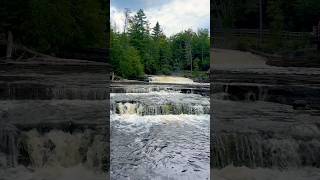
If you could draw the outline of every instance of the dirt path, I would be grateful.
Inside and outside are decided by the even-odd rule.
[[[221,68],[226,67],[231,68],[229,67],[238,68],[268,68],[272,67],[265,64],[266,59],[260,56],[252,54],[253,53],[235,50],[219,49],[212,49],[211,52],[212,52],[212,56],[211,63],[214,67],[218,67]]]

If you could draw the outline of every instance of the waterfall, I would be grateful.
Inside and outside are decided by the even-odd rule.
[[[145,115],[160,115],[177,114],[175,115],[182,114],[209,114],[210,108],[208,105],[200,105],[180,104],[174,104],[154,105],[147,105],[136,102],[137,103],[123,102],[119,102],[115,104],[111,104],[111,107],[112,113],[123,114],[136,114],[144,116]]]
[[[258,134],[220,134],[215,138],[215,142],[213,146],[214,162],[214,166],[221,168],[232,164],[236,166],[245,166],[253,168],[258,167],[277,168],[284,169],[292,167],[311,166],[316,167],[320,167],[320,162],[319,164],[320,157],[319,153],[320,147],[320,142],[317,140],[306,141],[289,138],[284,138],[280,139],[276,138],[265,138]]]
[[[204,93],[206,86],[193,87],[185,85],[180,86],[168,85],[172,79],[162,77],[159,79],[155,78],[151,78],[152,83],[140,86],[134,85],[114,86],[115,90],[110,91],[119,93],[110,93],[111,141],[111,179],[117,179],[122,180],[130,178],[135,179],[207,179],[209,176],[209,157],[210,153],[209,128],[209,114],[210,106],[209,97]],[[154,83],[167,83],[161,85],[159,84],[155,85]],[[192,82],[188,79],[187,83]],[[185,81],[179,83],[185,83]]]
[[[7,122],[6,121],[8,114],[7,110],[5,111],[3,111],[0,115],[0,152],[4,153],[6,157],[6,167],[15,167],[18,163],[18,159],[17,161],[18,156],[17,145],[18,134],[19,132],[17,128],[13,125]]]
[[[56,167],[64,167],[66,168],[75,166],[81,164],[86,164],[89,168],[102,170],[104,166],[103,157],[105,156],[106,150],[105,149],[106,143],[101,135],[97,135],[94,131],[88,130],[82,133],[81,132],[72,134],[68,133],[58,130],[53,130],[49,132],[44,134],[40,134],[37,130],[30,130],[22,134],[20,141],[19,151],[23,154],[24,159],[20,159],[21,163],[33,168]]]
[[[152,76],[150,77],[149,78],[149,82],[154,83],[168,83],[185,84],[192,84],[195,82],[191,79],[182,77],[166,76]]]

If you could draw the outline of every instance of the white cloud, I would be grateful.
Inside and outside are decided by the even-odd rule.
[[[150,23],[151,27],[153,27],[157,21],[159,22],[162,27],[165,34],[170,36],[181,31],[186,29],[191,28],[195,31],[204,24],[210,24],[204,21],[209,21],[210,17],[210,0],[172,0],[166,4],[156,7],[148,8],[144,10],[147,16]],[[123,30],[124,19],[123,10],[119,10],[111,6],[111,20],[116,22],[118,30]]]
[[[120,10],[115,7],[111,6],[110,9],[110,18],[111,26],[116,28],[116,31],[118,31],[122,32],[123,30],[125,18],[124,11],[122,10]]]

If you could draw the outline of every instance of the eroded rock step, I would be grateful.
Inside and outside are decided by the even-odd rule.
[[[219,99],[223,99],[237,101],[266,101],[296,106],[295,105],[300,102],[302,108],[311,109],[320,109],[320,87],[311,86],[277,85],[256,84],[252,83],[214,83],[211,90],[212,98]]]
[[[111,86],[111,93],[144,93],[155,92],[166,91],[179,92],[187,94],[199,94],[205,96],[209,96],[210,89],[209,85],[187,85],[175,84],[177,85],[169,84],[151,84],[147,83],[137,84],[134,85],[129,83],[112,83]]]
[[[124,94],[120,93],[112,93],[110,101],[111,109],[111,113],[122,114],[127,114],[150,115],[156,115],[179,114],[209,114],[210,110],[210,105],[209,98],[207,97],[196,94],[186,94],[175,92],[151,92],[149,93],[128,93]]]
[[[294,110],[291,106],[277,103],[265,102],[260,101],[254,102],[247,102],[220,100],[213,100],[213,107],[215,107],[213,112],[214,126],[215,131],[211,131],[214,144],[211,148],[214,155],[213,165],[220,168],[232,164],[236,166],[260,167],[277,168],[283,169],[293,167],[302,167],[310,166],[319,168],[320,157],[319,153],[320,147],[320,115],[314,115],[310,112],[306,110]]]
[[[210,74],[211,84],[210,94],[215,98],[226,99],[236,101],[265,101],[291,105],[295,107],[298,103],[298,108],[311,109],[319,109],[320,105],[320,70],[316,68],[303,69],[291,68],[278,68],[254,69],[247,68],[249,69],[216,69]]]
[[[77,164],[84,163],[91,167],[101,170],[109,163],[104,157],[107,157],[107,137],[109,124],[105,117],[109,112],[105,100],[92,100],[88,101],[80,100],[7,100],[2,100],[0,103],[0,115],[2,119],[0,129],[0,138],[7,143],[1,144],[0,149],[7,153],[7,164],[13,168],[19,164],[34,168],[41,168],[49,165],[66,166],[72,166]],[[73,143],[71,147],[69,143]]]

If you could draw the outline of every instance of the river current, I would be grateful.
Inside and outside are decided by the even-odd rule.
[[[122,180],[126,179],[135,180],[163,179],[174,180],[209,179],[210,162],[209,115],[210,104],[208,96],[191,93],[184,93],[180,90],[171,88],[169,84],[159,84],[169,79],[170,83],[175,82],[175,77],[166,78],[152,77],[149,89],[149,84],[139,86],[135,85],[129,85],[125,86],[125,93],[111,93],[111,101],[110,99],[111,111],[110,115],[111,123],[111,179],[116,180]],[[178,78],[180,84],[186,84],[186,87],[192,83],[190,79]],[[158,84],[152,86],[152,80]]]

